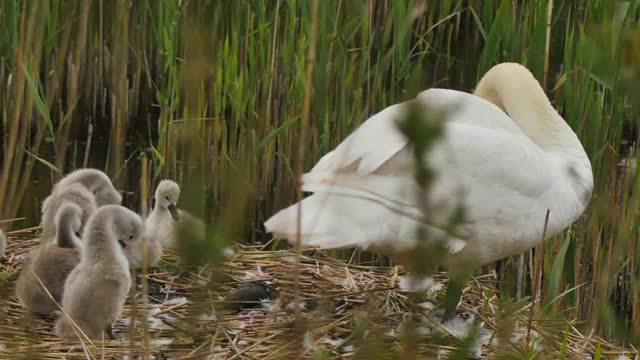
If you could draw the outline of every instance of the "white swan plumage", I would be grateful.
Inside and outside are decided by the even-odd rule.
[[[424,225],[437,232],[445,226],[453,211],[462,206],[465,216],[456,236],[448,235],[449,256],[441,262],[453,267],[459,264],[477,266],[520,253],[536,245],[542,238],[546,211],[550,214],[546,234],[547,238],[564,230],[582,214],[591,198],[593,179],[590,161],[577,136],[552,106],[539,83],[525,67],[514,63],[504,63],[495,66],[482,78],[473,94],[443,89],[428,89],[411,101],[390,106],[366,121],[333,150],[324,156],[301,180],[303,190],[314,193],[301,201],[300,238],[303,246],[323,248],[356,247],[395,256],[411,253],[417,243],[417,226]],[[428,166],[436,172],[426,195],[415,181],[415,161],[409,141],[398,128],[398,122],[409,110],[410,102],[438,112],[448,111],[449,115],[442,124],[442,135],[424,158]],[[298,203],[280,211],[265,222],[265,229],[278,237],[296,242]]]

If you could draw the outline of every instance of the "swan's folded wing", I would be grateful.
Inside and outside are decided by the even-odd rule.
[[[525,136],[509,116],[493,104],[483,99],[468,93],[453,90],[433,88],[422,92],[413,100],[388,107],[365,121],[332,151],[323,156],[309,173],[352,173],[360,175],[372,174],[392,158],[407,145],[408,141],[398,128],[399,121],[410,114],[410,103],[421,105],[427,111],[445,116],[447,123],[466,124],[490,130],[497,130],[517,136]],[[396,168],[405,169],[401,166],[391,166],[391,172],[396,171]]]
[[[310,227],[316,230],[305,233],[325,232],[322,226],[333,222],[330,232],[310,246],[331,247],[341,243],[340,247],[351,246],[385,248],[405,249],[416,244],[417,232],[420,227],[431,234],[428,238],[444,241],[451,254],[463,249],[466,243],[464,238],[470,235],[465,232],[465,226],[450,226],[448,218],[444,216],[444,212],[425,214],[419,203],[420,189],[411,173],[400,176],[378,175],[329,174],[311,173],[302,176],[303,190],[321,194],[317,199],[324,199],[325,203],[317,201],[310,207],[312,216],[319,217],[307,223],[306,230]],[[341,227],[345,228],[360,227],[360,232],[371,234],[360,242],[353,244],[347,239],[353,240],[354,236],[340,237]],[[359,204],[355,211],[346,211],[355,204]],[[405,224],[404,226],[390,227],[389,223]],[[332,217],[341,218],[328,221]],[[353,231],[345,231],[345,235]]]
[[[455,122],[469,124],[490,129],[499,130],[516,134],[523,134],[522,131],[510,117],[494,104],[480,97],[465,92],[448,89],[431,88],[420,93],[416,98],[420,103],[433,111],[440,112],[448,112],[452,115],[447,120]]]
[[[444,186],[440,183],[459,183],[467,189],[472,188],[478,191],[494,191],[500,189],[505,192],[503,196],[514,194],[529,198],[537,198],[551,186],[554,167],[548,156],[526,136],[521,136],[499,130],[489,129],[472,125],[452,122],[447,124],[441,143],[429,155],[429,164],[437,173],[436,186]]]
[[[341,194],[345,196],[354,196],[372,200],[406,215],[418,219],[423,216],[422,212],[415,203],[415,195],[418,188],[414,178],[410,175],[396,176],[388,176],[370,175],[364,176],[347,174],[345,175],[315,172],[303,175],[302,179],[302,190],[306,192],[320,192],[337,194]]]
[[[438,237],[445,239],[450,253],[460,252],[466,245],[466,240],[474,235],[476,221],[495,217],[496,204],[506,204],[514,199],[527,199],[534,200],[550,187],[551,179],[548,162],[543,152],[525,138],[519,138],[505,132],[482,128],[467,124],[447,125],[444,137],[428,156],[429,164],[435,172],[435,176],[426,193],[418,187],[411,172],[393,176],[342,174],[313,172],[302,176],[303,190],[315,193],[312,197],[303,200],[303,218],[300,229],[304,245],[327,248],[348,246],[405,249],[414,245],[419,225],[425,227]],[[294,239],[297,231],[297,211],[294,205],[275,216],[267,222],[267,230],[272,231],[283,237]],[[465,215],[451,226],[459,208]]]
[[[377,204],[400,216],[408,217],[417,222],[447,231],[449,231],[450,212],[445,216],[444,211],[434,212],[429,212],[428,217],[425,213],[419,198],[422,191],[411,174],[404,174],[403,176],[373,175],[362,176],[349,174],[344,175],[338,174],[329,174],[309,173],[302,176],[302,190],[307,192],[320,193],[329,193],[334,195],[364,199]],[[456,232],[456,236],[463,238],[467,235],[460,229]]]
[[[311,170],[310,173],[354,173],[363,175],[372,173],[399,151],[406,146],[407,140],[398,129],[396,123],[407,111],[407,102],[388,107],[370,118],[364,122],[340,144],[332,151],[323,156]]]
[[[396,208],[386,206],[382,203],[367,197],[349,195],[339,192],[318,192],[287,208],[280,211],[265,222],[265,228],[277,238],[286,238],[293,244],[299,237],[303,247],[311,247],[325,249],[355,247],[365,250],[371,250],[392,255],[413,250],[418,243],[417,231],[421,228],[435,236],[427,238],[433,240],[443,240],[450,253],[461,251],[467,243],[463,240],[451,237],[444,230],[424,224],[411,216],[407,216]]]

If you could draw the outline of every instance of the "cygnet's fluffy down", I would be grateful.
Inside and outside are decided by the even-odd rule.
[[[140,241],[124,248],[124,253],[129,263],[130,267],[137,268],[141,268],[145,266],[152,267],[158,263],[162,255],[162,247],[155,238],[150,238],[145,234]],[[146,248],[146,261],[144,258],[144,254],[143,252]]]
[[[98,206],[113,204],[120,204],[122,199],[120,193],[116,190],[108,176],[100,170],[94,169],[81,169],[70,173],[55,184],[52,192],[44,201],[42,207],[42,215],[43,237],[48,238],[55,236],[55,215],[61,205],[65,202],[73,202],[80,206],[84,213],[83,224]]]
[[[81,262],[71,273],[66,282],[62,305],[65,314],[61,314],[56,323],[54,331],[57,336],[65,338],[77,338],[76,331],[67,318],[67,314],[89,339],[100,339],[105,331],[110,334],[111,325],[121,314],[126,298],[131,286],[131,280],[128,263],[121,249],[137,244],[143,233],[143,223],[139,215],[128,209],[118,205],[108,205],[99,208],[89,220],[82,238]]]
[[[3,231],[0,228],[0,259],[4,258],[5,255],[7,242],[6,237]]]
[[[42,222],[43,231],[42,238],[44,240],[56,238],[57,224],[56,217],[63,204],[73,203],[81,209],[81,225],[78,231],[80,234],[89,217],[94,213],[97,208],[96,200],[94,194],[83,185],[78,183],[74,183],[55,191],[46,198],[43,205]]]
[[[32,251],[28,261],[23,268],[16,284],[16,294],[22,303],[30,312],[41,315],[49,314],[59,309],[53,299],[58,303],[63,299],[64,285],[68,275],[80,263],[80,254],[78,246],[80,240],[76,237],[81,227],[83,213],[80,207],[73,203],[65,203],[58,212],[56,219],[58,231],[54,242],[44,238],[43,244]],[[51,295],[51,298],[42,285],[42,283]]]
[[[181,210],[177,209],[177,205],[180,195],[180,188],[178,184],[170,180],[163,180],[158,184],[155,194],[155,204],[153,209],[146,221],[146,233],[150,241],[155,241],[167,248],[175,248],[179,243],[175,240],[178,236],[178,229],[190,229],[189,233],[199,238],[204,238],[205,232],[205,226],[203,222],[195,217]]]

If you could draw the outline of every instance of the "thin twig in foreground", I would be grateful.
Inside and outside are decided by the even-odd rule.
[[[539,287],[544,247],[544,243],[546,236],[550,210],[547,208],[541,242],[536,251],[535,274],[533,279],[532,290],[532,305],[530,311],[527,328],[526,344],[529,344],[531,330],[534,312],[536,308],[535,304],[536,304],[539,295],[538,288]]]

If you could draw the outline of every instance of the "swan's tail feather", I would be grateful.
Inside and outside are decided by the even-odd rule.
[[[414,202],[417,187],[413,178],[407,177],[385,176],[377,176],[371,175],[364,177],[356,175],[344,175],[317,173],[309,173],[302,176],[301,180],[303,191],[317,193],[330,193],[336,195],[340,195],[365,199],[378,203],[394,211],[411,217],[418,221],[422,218],[422,211],[418,208]]]
[[[302,176],[303,190],[315,193],[300,202],[280,211],[265,222],[265,228],[277,238],[287,238],[293,245],[299,236],[303,247],[334,248],[357,247],[364,250],[372,248],[389,248],[399,252],[407,250],[416,245],[416,232],[420,226],[429,228],[429,233],[441,239],[446,239],[451,254],[458,252],[467,245],[465,241],[450,236],[447,232],[447,223],[426,219],[421,209],[412,201],[417,197],[415,181],[410,177],[342,175],[317,173],[311,173]],[[297,217],[300,205],[301,217]]]
[[[326,208],[321,202],[320,195],[312,195],[301,202],[292,205],[280,211],[265,222],[265,227],[267,231],[273,233],[274,237],[279,238],[287,239],[291,244],[295,243],[298,236],[298,229],[300,229],[300,237],[303,247],[309,247],[325,249],[332,248],[340,248],[357,246],[357,238],[348,236],[345,232],[344,236],[337,236],[342,231],[336,228],[340,226],[340,221],[331,210]],[[302,206],[300,224],[298,224],[298,206]],[[326,200],[331,201],[329,196]],[[328,207],[333,207],[329,203]]]
[[[288,239],[290,243],[295,244],[300,228],[300,239],[304,247],[329,248],[335,248],[356,247],[365,250],[372,246],[383,247],[393,243],[393,249],[400,249],[413,246],[415,230],[419,224],[414,218],[402,214],[390,207],[386,206],[381,202],[354,195],[345,190],[337,193],[316,193],[302,200],[300,204],[295,204],[279,212],[265,222],[266,231],[273,233],[275,237]],[[301,217],[298,217],[298,206],[301,206]]]

